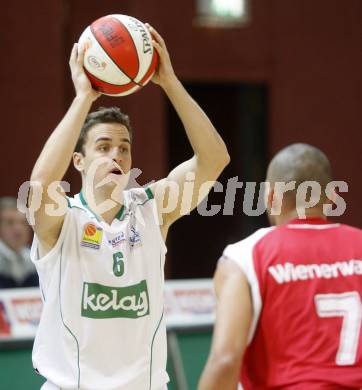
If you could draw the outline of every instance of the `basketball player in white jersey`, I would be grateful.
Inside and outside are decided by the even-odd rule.
[[[166,248],[164,242],[170,225],[181,216],[181,197],[188,172],[194,172],[195,178],[191,210],[197,206],[199,189],[204,182],[208,190],[228,163],[229,157],[225,144],[205,114],[187,93],[174,73],[164,39],[149,25],[161,61],[152,81],[163,89],[180,117],[195,155],[177,167],[165,178],[148,187],[117,192],[118,202],[114,202],[113,191],[130,171],[132,142],[128,117],[115,108],[101,110],[87,116],[92,104],[98,97],[83,70],[84,47],[74,46],[69,60],[76,95],[69,109],[46,143],[32,171],[31,180],[44,188],[40,209],[35,213],[35,235],[32,251],[32,258],[38,270],[44,307],[33,350],[33,366],[47,380],[42,389],[123,390],[156,390],[165,388],[169,379],[166,370],[166,331],[163,313],[163,270]],[[73,198],[66,198],[64,192],[58,191],[58,203],[46,191],[53,182],[61,181],[72,158],[75,168],[81,173],[83,190]],[[163,195],[170,182],[178,184],[180,197],[176,199],[176,208],[162,215]],[[97,160],[101,162],[95,173],[93,186],[86,188],[87,179]],[[62,215],[49,215],[49,210],[67,202],[68,206]],[[98,213],[100,203],[108,206]],[[32,195],[36,188],[33,184]]]

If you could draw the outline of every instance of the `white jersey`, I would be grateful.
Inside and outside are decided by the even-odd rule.
[[[158,224],[156,204],[150,189],[138,188],[124,192],[124,205],[110,226],[99,220],[88,207],[81,193],[69,199],[69,206],[58,241],[46,256],[38,258],[38,241],[35,235],[31,253],[32,259],[38,271],[44,306],[33,349],[33,366],[48,380],[61,388],[89,390],[149,390],[162,388],[169,380],[166,370],[166,331],[163,308],[164,265],[166,249]]]

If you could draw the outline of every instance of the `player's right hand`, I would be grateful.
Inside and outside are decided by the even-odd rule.
[[[87,48],[86,45],[80,45],[76,43],[73,46],[70,57],[69,62],[73,82],[77,96],[86,96],[92,99],[94,102],[101,94],[93,89],[89,80],[85,72],[83,67],[84,59],[84,55]]]

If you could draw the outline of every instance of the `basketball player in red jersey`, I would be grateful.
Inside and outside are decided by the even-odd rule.
[[[362,338],[361,331],[362,309],[362,230],[348,226],[328,221],[323,212],[323,205],[331,201],[322,196],[316,206],[306,210],[306,219],[298,218],[296,196],[296,191],[285,192],[283,201],[275,183],[295,181],[299,183],[309,180],[320,183],[323,194],[327,184],[332,180],[330,164],[327,158],[320,150],[305,144],[294,144],[280,151],[270,163],[267,174],[267,181],[271,183],[267,198],[268,214],[278,202],[282,211],[273,217],[274,227],[261,229],[242,241],[226,247],[215,274],[215,286],[218,299],[216,321],[210,355],[199,384],[199,390],[235,390],[239,386],[246,390],[278,389],[309,390],[362,389]]]

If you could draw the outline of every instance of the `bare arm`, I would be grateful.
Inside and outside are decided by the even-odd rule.
[[[199,383],[198,390],[236,390],[239,380],[240,369],[243,355],[246,347],[252,315],[252,307],[250,293],[248,283],[245,276],[238,266],[229,259],[225,259],[218,266],[214,279],[216,292],[218,301],[217,306],[216,321],[210,354]]]
[[[31,175],[31,181],[38,183],[31,186],[32,194],[36,191],[35,187],[40,185],[43,187],[41,205],[35,215],[35,224],[33,228],[36,233],[45,252],[49,251],[57,240],[64,220],[64,214],[60,216],[52,216],[47,213],[45,207],[46,204],[54,204],[54,200],[51,199],[48,194],[48,188],[50,184],[57,181],[61,181],[71,161],[74,149],[79,136],[80,130],[88,113],[92,103],[100,94],[92,89],[89,81],[83,70],[83,63],[85,47],[79,49],[76,43],[72,50],[69,62],[76,92],[76,96],[64,117],[50,136],[45,145],[36,162]],[[59,192],[60,196],[64,197],[65,193]]]
[[[170,172],[167,178],[155,183],[153,190],[156,194],[156,199],[159,204],[159,210],[163,209],[163,195],[169,182],[173,182],[177,184],[179,189],[179,193],[176,202],[176,207],[171,211],[161,216],[163,223],[162,227],[164,235],[166,235],[168,227],[176,220],[196,207],[198,203],[203,199],[199,195],[200,187],[202,186],[203,197],[205,197],[215,181],[230,160],[225,144],[209,119],[203,111],[187,92],[175,75],[165,43],[161,36],[154,29],[150,27],[151,32],[154,38],[154,45],[159,54],[160,60],[159,68],[154,77],[153,81],[161,86],[173,105],[181,120],[194,153],[194,156],[180,165]],[[191,204],[186,213],[182,213],[181,206],[182,196],[184,192],[184,185],[186,181],[186,174],[191,171],[195,176]]]

